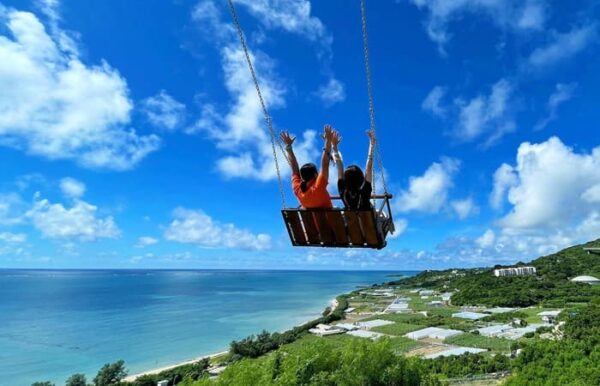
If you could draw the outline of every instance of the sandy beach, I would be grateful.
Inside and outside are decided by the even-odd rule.
[[[178,367],[185,365],[192,364],[206,358],[211,358],[226,354],[229,352],[227,351],[222,351],[214,354],[206,355],[192,359],[184,361],[179,363],[158,368],[143,372],[127,376],[123,381],[132,382],[138,378],[145,375],[151,375],[156,374]]]

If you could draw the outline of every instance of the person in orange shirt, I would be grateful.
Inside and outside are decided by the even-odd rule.
[[[333,208],[331,199],[327,189],[329,174],[330,153],[332,144],[332,140],[335,134],[333,128],[329,125],[325,125],[323,138],[325,142],[321,159],[321,172],[318,171],[316,165],[312,163],[308,163],[299,168],[292,146],[295,140],[287,131],[281,132],[280,137],[285,146],[289,163],[292,170],[292,184],[293,190],[300,203],[303,208]]]

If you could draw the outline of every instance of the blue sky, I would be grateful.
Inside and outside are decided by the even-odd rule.
[[[367,1],[372,72],[379,141],[399,232],[384,251],[293,249],[279,215],[280,202],[267,132],[225,1],[206,0],[134,1],[0,0],[0,193],[0,267],[97,268],[418,269],[485,265],[527,260],[600,235],[600,139],[598,133],[600,85],[600,6],[593,1],[409,0]],[[346,162],[363,164],[366,159],[368,112],[358,1],[236,0],[236,6],[247,37],[275,127],[298,134],[296,150],[301,162],[317,161],[322,146],[317,134],[327,122],[335,126],[344,136],[341,148]],[[289,170],[283,165],[288,205],[298,205],[289,188]]]

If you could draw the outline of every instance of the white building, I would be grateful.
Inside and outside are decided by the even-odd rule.
[[[323,324],[319,324],[314,328],[309,329],[309,332],[316,335],[321,336],[326,336],[344,333],[346,331],[344,330],[335,326],[327,325]]]
[[[600,284],[600,279],[591,276],[587,276],[583,275],[585,276],[578,276],[570,280],[573,282],[578,283],[580,283],[595,285]]]
[[[449,329],[445,329],[436,327],[430,327],[411,332],[404,335],[406,337],[410,339],[417,340],[425,339],[426,338],[443,340],[450,337],[458,335],[463,334],[463,331]]]
[[[385,312],[392,313],[402,312],[406,312],[410,311],[408,303],[410,299],[402,297],[398,297],[386,308]]]
[[[558,316],[561,312],[561,310],[555,310],[551,311],[544,311],[537,314],[539,315],[544,323],[553,323],[557,320]]]
[[[448,292],[440,294],[442,301],[447,303],[450,302],[452,294],[453,293]]]
[[[490,315],[481,313],[466,311],[462,311],[464,312],[453,313],[452,316],[454,318],[459,318],[471,320],[478,320],[486,317]]]
[[[427,303],[428,306],[433,307],[440,307],[444,306],[444,304],[443,302],[438,300],[434,300]]]
[[[162,380],[157,382],[157,386],[168,386],[169,384],[169,380]]]
[[[353,336],[362,338],[366,338],[374,340],[378,339],[385,335],[380,333],[362,330],[353,330],[355,331],[350,331],[346,334]]]
[[[335,326],[335,327],[348,331],[352,331],[357,329],[359,328],[356,324],[348,323],[340,323],[336,325]]]
[[[480,335],[487,337],[496,337],[514,328],[509,324],[504,324],[502,325],[493,325],[477,329],[476,331],[478,331]]]
[[[424,296],[430,296],[434,294],[434,291],[432,290],[420,290],[419,293],[419,295]]]
[[[488,350],[478,348],[464,347],[455,347],[450,349],[443,351],[426,355],[423,357],[427,359],[432,359],[440,357],[454,356],[458,355],[462,355],[466,353],[473,353],[473,354],[485,352]]]
[[[360,328],[367,329],[367,330],[373,328],[388,325],[390,324],[394,324],[394,322],[386,320],[378,319],[377,319],[369,321],[359,322],[357,324]]]
[[[517,310],[516,308],[502,307],[493,307],[495,308],[491,308],[484,310],[484,312],[492,314],[496,314],[512,312]]]
[[[508,268],[494,269],[494,274],[496,277],[511,276],[517,276],[536,275],[536,268],[531,266],[522,266],[520,267],[512,267]]]

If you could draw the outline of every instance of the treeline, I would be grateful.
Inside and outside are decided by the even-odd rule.
[[[419,359],[396,355],[387,338],[376,342],[359,339],[346,341],[335,344],[325,338],[307,342],[292,348],[287,348],[256,359],[243,359],[231,365],[215,380],[205,379],[188,385],[200,386],[219,385],[228,386],[257,385],[265,386],[290,385],[401,386],[436,386],[441,384],[436,377],[429,375]]]
[[[583,245],[577,245],[547,256],[541,257],[528,264],[537,268],[537,276],[499,277],[494,277],[492,268],[466,269],[457,269],[441,271],[425,271],[413,277],[395,281],[391,283],[402,287],[419,287],[432,288],[442,291],[453,291],[452,301],[453,305],[475,305],[517,307],[525,307],[539,304],[548,307],[563,307],[569,303],[586,303],[596,296],[600,296],[600,286],[594,286],[570,282],[573,277],[581,275],[600,275],[600,258],[596,255],[588,255],[582,248],[587,247],[600,247],[600,239]]]
[[[244,358],[256,358],[276,349],[282,346],[293,342],[305,334],[310,329],[321,323],[326,324],[343,319],[344,315],[344,311],[348,306],[347,296],[343,295],[337,298],[337,305],[335,309],[328,314],[317,319],[291,329],[282,333],[275,332],[271,333],[263,331],[256,336],[252,335],[239,341],[235,341],[231,342],[229,352],[231,362]]]
[[[105,364],[98,372],[92,380],[90,384],[83,373],[74,374],[65,382],[65,386],[155,386],[159,381],[168,380],[170,386],[176,385],[184,381],[188,382],[195,381],[207,374],[207,370],[209,366],[209,360],[205,358],[197,362],[190,364],[181,366],[155,374],[141,376],[132,382],[124,382],[127,372],[123,359],[113,363]],[[46,381],[44,382],[35,382],[31,386],[56,386],[52,382]]]

